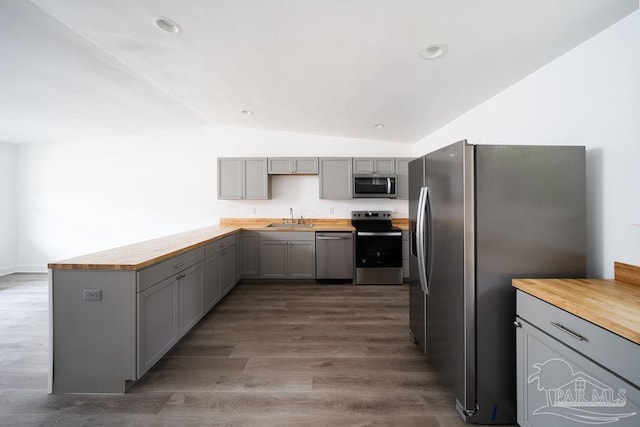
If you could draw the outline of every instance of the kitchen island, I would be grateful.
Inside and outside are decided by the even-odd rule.
[[[511,282],[516,289],[517,367],[518,424],[522,426],[575,426],[587,423],[613,423],[617,426],[640,426],[640,307],[640,267],[615,262],[615,279],[515,279]]]
[[[349,220],[304,220],[314,227],[286,226],[281,220],[267,219],[223,219],[220,224],[77,257],[49,264],[50,302],[50,360],[49,393],[123,393],[174,346],[194,325],[230,291],[247,270],[248,278],[256,275],[255,242],[250,238],[257,233],[281,233],[312,234],[317,231],[354,231]],[[406,229],[406,221],[399,221],[398,225]],[[246,268],[242,265],[244,257],[248,259]],[[275,220],[277,227],[270,226]]]

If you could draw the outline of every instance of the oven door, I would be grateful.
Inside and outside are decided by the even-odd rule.
[[[362,268],[402,267],[402,236],[401,231],[357,231],[356,236],[356,268]]]

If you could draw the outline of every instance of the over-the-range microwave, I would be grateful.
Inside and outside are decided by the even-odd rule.
[[[397,176],[394,174],[353,174],[353,198],[397,198]]]

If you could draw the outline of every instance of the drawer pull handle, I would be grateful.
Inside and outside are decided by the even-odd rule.
[[[581,341],[589,342],[586,338],[581,335],[574,332],[568,329],[562,325],[555,322],[550,322],[552,326],[553,326],[573,337]]]
[[[174,270],[175,269],[179,268],[185,265],[185,262],[182,262],[177,264],[174,266]]]

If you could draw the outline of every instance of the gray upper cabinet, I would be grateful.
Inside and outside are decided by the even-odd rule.
[[[397,199],[409,199],[409,192],[408,188],[409,184],[408,165],[412,158],[395,158],[396,165],[397,187]]]
[[[396,169],[395,160],[394,158],[353,158],[353,174],[374,173],[395,173]]]
[[[267,171],[267,158],[218,158],[218,199],[225,200],[254,199],[270,199],[268,174]]]
[[[318,174],[318,158],[295,158],[287,157],[285,158],[268,158],[268,174]]]
[[[352,199],[352,158],[319,158],[319,172],[320,176],[319,183],[319,191],[321,199]]]

